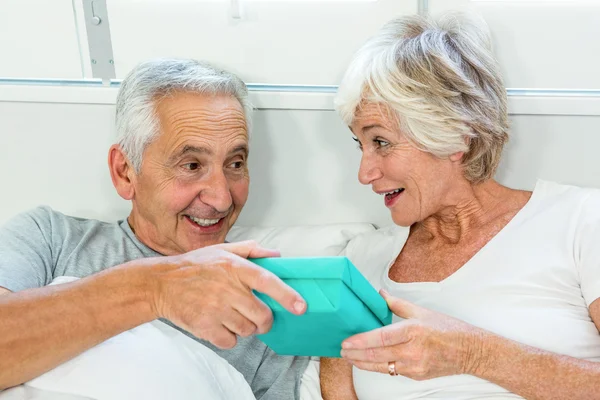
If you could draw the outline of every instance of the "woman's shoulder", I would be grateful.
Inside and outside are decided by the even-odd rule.
[[[540,200],[536,203],[542,207],[559,207],[571,213],[575,211],[590,208],[595,209],[600,207],[600,189],[596,188],[571,185],[542,180],[537,181],[533,194]]]
[[[541,192],[546,196],[565,197],[578,198],[587,197],[591,195],[600,195],[600,189],[598,188],[574,185],[539,179],[535,186],[534,193]]]
[[[563,184],[549,181],[539,180],[536,185],[530,203],[527,207],[526,214],[529,218],[527,220],[534,221],[538,221],[539,224],[546,225],[550,222],[552,227],[566,231],[579,230],[583,227],[588,226],[600,226],[600,189],[594,188]]]

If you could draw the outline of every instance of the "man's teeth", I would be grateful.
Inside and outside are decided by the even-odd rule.
[[[391,195],[402,192],[403,190],[404,192],[404,188],[400,188],[390,192],[384,193],[381,195]]]
[[[202,219],[191,216],[188,217],[197,224],[201,226],[206,227],[214,225],[220,221],[220,219]]]

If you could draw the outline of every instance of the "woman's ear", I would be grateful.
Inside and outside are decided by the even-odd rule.
[[[449,158],[452,162],[461,162],[464,157],[466,151],[459,151],[461,152],[457,152],[450,155]],[[467,136],[464,136],[463,139],[466,146],[469,150],[471,143],[471,138]]]
[[[449,158],[451,161],[456,162],[460,162],[463,158],[465,154],[465,152],[460,151],[462,152],[457,152],[450,155]]]
[[[135,172],[119,145],[113,144],[109,150],[108,161],[111,178],[113,184],[119,195],[126,200],[132,200],[135,193],[134,186]]]

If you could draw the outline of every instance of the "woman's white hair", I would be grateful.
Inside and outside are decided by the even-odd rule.
[[[499,70],[498,64],[492,53],[490,35],[486,23],[470,15],[451,13],[434,20],[429,17],[414,16],[402,17],[389,22],[356,53],[342,81],[335,100],[336,109],[349,126],[363,103],[377,103],[392,112],[399,123],[399,128],[416,147],[442,158],[457,152],[466,152],[463,161],[466,178],[474,184],[493,177],[504,145],[508,139],[507,95]]]
[[[125,78],[121,84],[116,103],[116,125],[117,141],[126,156],[132,164],[136,172],[140,172],[144,150],[157,136],[159,132],[159,123],[156,115],[155,108],[160,99],[177,92],[188,92],[201,94],[234,96],[242,105],[246,121],[246,128],[250,133],[252,107],[248,99],[247,87],[240,78],[233,74],[215,67],[207,63],[189,59],[157,59],[138,64]]]

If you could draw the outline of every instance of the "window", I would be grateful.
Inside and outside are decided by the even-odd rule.
[[[188,1],[175,3],[167,1],[108,0],[117,79],[121,78],[140,60],[161,56],[189,57],[208,60],[239,74],[246,82],[271,84],[330,85],[338,83],[351,56],[360,44],[393,16],[417,12],[418,1],[380,0],[358,0],[294,1],[286,0]],[[231,9],[234,4],[240,4],[240,13]]]
[[[510,88],[563,89],[600,89],[600,75],[597,71],[600,64],[600,45],[598,41],[600,34],[600,1],[564,0],[560,1],[552,0],[429,0],[429,11],[435,14],[444,10],[461,8],[471,10],[483,16],[490,27],[494,40],[495,52],[502,66],[506,86]]]
[[[380,0],[181,0],[177,2],[166,0],[4,0],[0,8],[0,46],[3,50],[3,59],[0,65],[0,77],[19,78],[89,79],[103,77],[121,79],[139,61],[157,57],[188,57],[206,60],[237,73],[248,83],[290,85],[334,85],[338,83],[351,56],[363,41],[393,16],[418,12],[418,1]]]
[[[2,52],[0,66],[0,77],[31,78],[79,79],[83,77],[82,64],[72,4],[72,0],[3,0],[0,4],[0,48]]]

